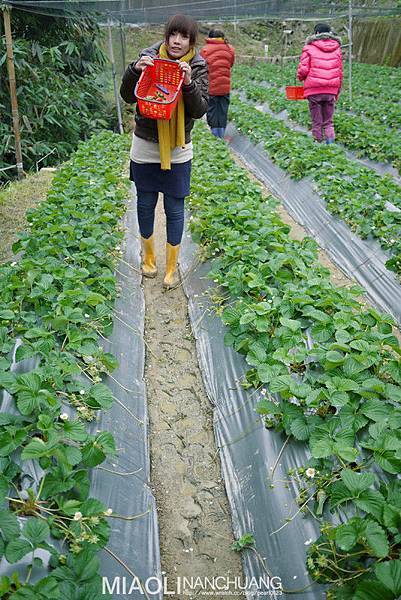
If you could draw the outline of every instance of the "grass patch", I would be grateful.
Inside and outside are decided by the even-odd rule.
[[[8,184],[0,189],[0,263],[3,263],[13,258],[13,253],[11,247],[16,238],[18,232],[24,230],[27,224],[25,213],[27,209],[32,208],[46,198],[47,193],[51,185],[54,173],[46,171],[42,171],[36,174],[29,174],[23,181],[15,181]]]

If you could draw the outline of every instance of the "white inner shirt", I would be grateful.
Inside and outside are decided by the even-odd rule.
[[[131,160],[138,164],[155,163],[160,163],[160,157],[159,144],[151,141],[145,140],[133,134],[130,155]],[[177,147],[171,150],[171,163],[183,163],[193,159],[193,148],[192,141],[183,146]]]

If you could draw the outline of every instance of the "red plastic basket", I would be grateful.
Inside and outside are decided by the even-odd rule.
[[[292,100],[300,100],[304,99],[304,87],[302,86],[286,86],[285,90],[287,99]]]
[[[166,120],[170,119],[182,92],[182,87],[184,75],[180,70],[178,62],[167,59],[160,59],[154,58],[154,66],[147,66],[143,71],[135,88],[135,95],[137,99],[139,110],[142,115],[148,118]],[[151,100],[145,98],[149,96],[153,96],[158,91],[157,84],[161,84],[164,89],[168,90],[167,100]]]

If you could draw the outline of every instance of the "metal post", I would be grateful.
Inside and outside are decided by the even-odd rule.
[[[12,40],[11,25],[10,10],[7,8],[3,8],[3,15],[6,41],[7,55],[7,60],[9,77],[10,93],[12,112],[13,127],[15,139],[15,146],[16,162],[18,177],[20,180],[24,178],[25,174],[23,170],[23,166],[21,144],[20,136],[18,102],[17,98],[15,72]]]
[[[119,30],[120,28],[120,41],[121,45],[122,63],[122,75],[124,75],[125,71],[126,62],[125,47],[125,36],[123,28],[122,20],[120,18]]]
[[[352,4],[352,0],[349,0],[349,23],[348,27],[349,47],[349,62],[349,97],[350,107],[352,104],[352,64],[353,42],[353,34],[352,25],[353,15]]]
[[[123,130],[121,108],[118,92],[116,77],[116,74],[113,49],[112,36],[111,18],[109,16],[108,21],[109,45],[109,51],[110,59],[112,70],[112,74],[115,100],[117,111],[119,129],[119,133],[122,134]]]

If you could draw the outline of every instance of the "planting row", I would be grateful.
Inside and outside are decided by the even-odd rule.
[[[348,91],[348,70],[344,64],[344,75],[343,88],[337,107],[345,111],[351,111],[356,115],[365,117],[368,123],[382,124],[390,128],[401,129],[401,76],[398,69],[390,67],[383,67],[358,63],[354,63],[352,80],[353,84],[353,92],[352,107],[349,100]],[[294,85],[296,78],[297,63],[289,63],[283,66],[268,64],[259,64],[250,66],[237,66],[234,71],[240,75],[246,75],[255,81],[266,81],[281,89],[283,93],[285,85]]]
[[[390,257],[386,264],[388,268],[401,274],[401,212],[393,209],[401,208],[401,189],[389,175],[380,176],[370,169],[348,160],[343,149],[336,145],[328,146],[314,143],[307,134],[293,131],[281,121],[267,114],[262,113],[251,105],[234,98],[230,106],[230,118],[239,130],[256,143],[262,142],[268,155],[293,178],[300,179],[306,176],[312,177],[319,193],[326,202],[327,209],[344,220],[362,239],[371,236],[377,238],[383,248],[390,251]]]
[[[98,598],[101,594],[98,552],[108,541],[110,529],[108,521],[113,510],[90,496],[89,471],[117,452],[113,436],[105,430],[89,435],[85,424],[95,419],[99,411],[109,409],[114,401],[109,388],[102,383],[102,377],[116,368],[117,362],[99,343],[99,335],[106,336],[111,332],[114,301],[116,297],[113,251],[123,236],[118,224],[125,208],[126,188],[121,176],[127,153],[127,139],[105,132],[82,144],[74,156],[56,174],[46,202],[28,214],[29,232],[22,234],[12,249],[21,254],[19,261],[0,267],[1,306],[0,311],[0,389],[4,390],[0,416],[0,557],[12,564],[24,561],[12,577],[4,576],[0,579],[0,597],[12,600]],[[39,556],[44,550],[50,554],[48,577],[37,580],[45,566]]]
[[[288,483],[299,490],[299,510],[308,511],[320,522],[321,536],[310,544],[306,563],[313,580],[331,585],[327,598],[362,600],[391,600],[401,595],[401,534],[401,483],[397,477],[401,467],[401,371],[399,342],[392,332],[392,318],[359,304],[360,288],[335,288],[330,281],[330,273],[317,262],[317,244],[310,237],[298,242],[289,238],[289,227],[279,219],[274,199],[263,197],[258,185],[250,181],[247,173],[233,163],[225,144],[208,136],[200,125],[195,134],[196,151],[190,203],[192,211],[191,227],[194,238],[204,246],[204,254],[213,260],[210,276],[221,288],[217,309],[227,327],[225,342],[244,355],[250,368],[244,385],[256,387],[264,397],[254,408],[265,420],[266,428],[276,430],[309,446],[310,461],[288,474]],[[208,183],[211,179],[215,182],[212,189]]]
[[[351,150],[355,151],[357,155],[384,162],[391,162],[399,171],[401,168],[401,136],[399,132],[389,129],[384,125],[371,122],[360,116],[337,110],[334,116],[335,131],[337,140]],[[310,130],[311,125],[309,109],[306,102],[291,102],[286,99],[283,91],[275,87],[255,85],[255,82],[249,81],[249,72],[246,76],[237,74],[234,81],[236,89],[245,92],[248,98],[258,102],[267,103],[270,109],[276,113],[286,110],[290,119]]]

